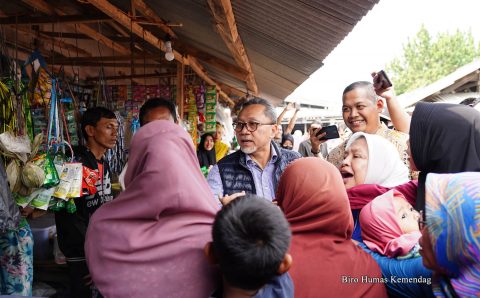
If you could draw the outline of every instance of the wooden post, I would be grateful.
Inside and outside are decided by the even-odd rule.
[[[251,65],[244,46],[237,29],[235,18],[230,0],[207,0],[212,15],[214,20],[215,27],[238,65],[249,73],[248,74],[246,80],[247,87],[254,95],[258,95],[258,88],[256,83]]]
[[[185,67],[183,63],[179,62],[177,62],[177,80],[176,89],[177,87],[176,94],[176,100],[178,111],[181,120],[182,118],[183,120],[184,102],[184,83]]]

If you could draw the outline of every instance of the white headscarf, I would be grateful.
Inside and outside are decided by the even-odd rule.
[[[346,150],[351,146],[353,142],[362,137],[366,139],[368,150],[368,168],[364,184],[377,184],[386,187],[391,187],[403,184],[409,182],[409,173],[407,168],[398,155],[398,151],[392,143],[386,139],[380,136],[361,132],[356,132],[349,139],[346,146]]]

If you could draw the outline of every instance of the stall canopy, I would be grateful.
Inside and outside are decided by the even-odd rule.
[[[143,80],[161,77],[175,77],[179,74],[193,72],[209,84],[216,85],[223,100],[233,105],[235,98],[247,95],[254,95],[268,99],[275,104],[279,103],[321,66],[326,57],[379,0],[336,1],[286,0],[267,1],[249,0],[20,0],[16,1],[3,1],[0,10],[0,22],[6,46],[15,50],[16,55],[27,55],[37,47],[53,69],[63,67],[65,72],[75,75],[75,69],[81,67],[80,75],[93,80],[98,76],[98,66],[103,65],[106,80],[126,79]],[[174,61],[166,61],[164,56],[166,40],[171,40]]]

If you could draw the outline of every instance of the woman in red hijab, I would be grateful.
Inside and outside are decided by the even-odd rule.
[[[278,203],[290,224],[293,236],[290,252],[294,261],[289,272],[295,284],[295,297],[386,297],[385,281],[382,277],[379,267],[372,257],[365,252],[352,241],[353,221],[347,194],[340,174],[337,168],[328,162],[313,157],[298,160],[294,162],[286,169],[281,177],[277,193]]]

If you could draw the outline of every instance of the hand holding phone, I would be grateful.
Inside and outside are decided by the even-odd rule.
[[[386,74],[384,70],[380,70],[379,72],[375,74],[373,78],[373,82],[375,90],[384,90],[393,86],[393,85],[390,80]]]
[[[317,132],[316,134],[317,138],[320,134],[327,133],[322,137],[318,139],[320,140],[326,140],[338,138],[340,137],[337,126],[335,125],[330,125],[332,126],[328,126],[324,127]]]

